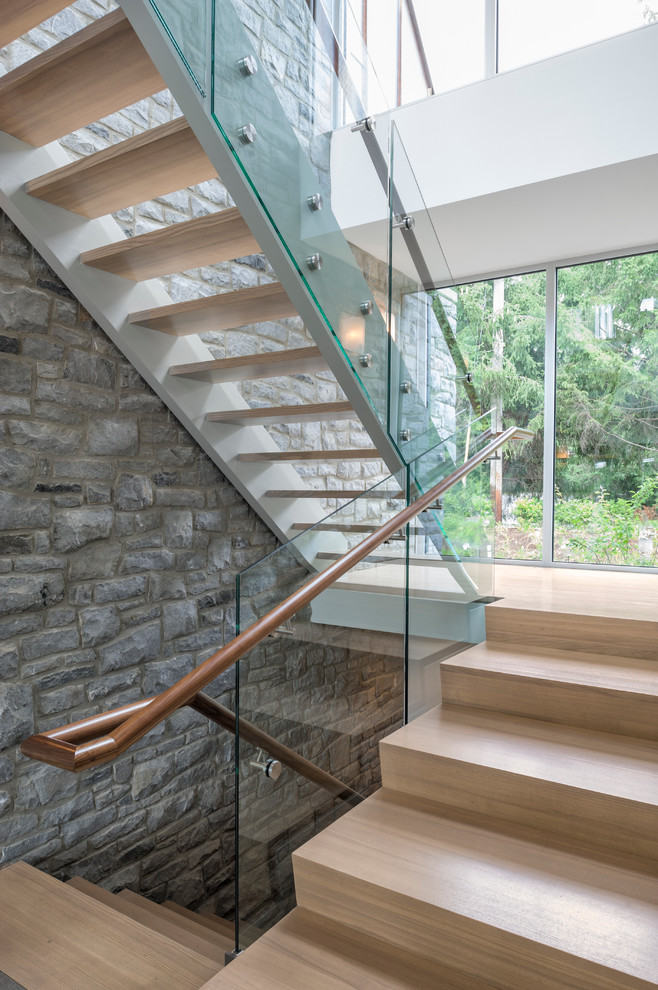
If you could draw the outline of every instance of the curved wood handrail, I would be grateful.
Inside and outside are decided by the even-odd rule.
[[[175,711],[190,704],[205,687],[345,574],[506,443],[513,439],[530,439],[535,435],[529,430],[512,427],[500,434],[447,477],[398,513],[377,530],[308,582],[208,659],[158,696],[67,726],[29,737],[21,745],[21,751],[27,756],[69,771],[79,772],[116,758]]]

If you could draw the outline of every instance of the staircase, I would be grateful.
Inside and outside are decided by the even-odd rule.
[[[219,918],[199,915],[171,903],[159,905],[127,890],[113,894],[77,877],[63,884],[22,862],[3,868],[0,874],[0,986],[3,973],[28,990],[143,990],[153,987],[174,990],[197,990],[223,966],[225,953],[233,948],[233,926]]]
[[[293,854],[298,908],[208,983],[206,990],[340,990],[364,988],[395,990],[474,990],[490,986],[502,990],[636,990],[658,986],[658,622],[615,616],[616,650],[623,643],[640,657],[591,653],[590,618],[571,609],[568,650],[559,612],[542,612],[546,634],[539,649],[524,610],[504,600],[487,607],[487,625],[494,638],[441,663],[443,704],[380,742],[383,788]]]
[[[288,539],[293,522],[307,528],[327,514],[320,500],[296,498],[309,490],[297,462],[372,461],[375,474],[385,458],[395,468],[399,462],[386,433],[295,271],[227,149],[222,147],[219,133],[148,3],[131,0],[0,77],[0,205],[278,537]],[[163,90],[168,85],[186,115],[72,162],[58,141],[72,132]],[[237,206],[127,238],[110,214],[212,179],[219,174]],[[281,283],[263,274],[259,285],[173,302],[157,278],[262,252],[281,270]],[[233,331],[301,314],[317,344],[217,359],[200,335],[207,331]],[[345,395],[341,400],[250,409],[235,383],[287,376],[294,394],[294,376],[332,372]],[[317,444],[281,450],[267,427],[294,422],[332,424],[346,419],[365,427],[375,445],[323,450]],[[14,0],[4,4],[0,40],[5,45],[66,7],[62,0]],[[324,541],[328,550],[342,550],[335,537]],[[344,484],[338,484],[334,495],[343,499]],[[343,440],[327,446],[347,446]]]

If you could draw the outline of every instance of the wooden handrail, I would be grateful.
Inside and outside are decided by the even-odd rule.
[[[377,530],[308,582],[200,665],[158,696],[75,724],[28,737],[21,745],[21,751],[27,756],[72,772],[79,772],[116,758],[175,711],[187,705],[211,682],[329,587],[506,443],[513,439],[530,439],[535,435],[530,431],[512,427],[500,434],[442,481],[391,518]]]

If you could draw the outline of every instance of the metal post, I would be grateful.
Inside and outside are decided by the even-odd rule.
[[[545,351],[544,412],[544,455],[543,478],[543,519],[542,562],[545,566],[553,563],[553,534],[555,471],[555,453],[556,389],[556,343],[557,321],[557,269],[554,264],[546,267],[546,328]]]

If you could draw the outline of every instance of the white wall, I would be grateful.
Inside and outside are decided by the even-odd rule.
[[[404,107],[393,113],[419,186],[434,221],[455,280],[566,257],[658,243],[658,131],[654,105],[658,90],[658,24]],[[332,166],[335,209],[351,240],[380,255],[386,249],[376,231],[361,228],[375,219],[382,208],[354,182],[355,167],[364,160],[354,135],[339,132],[334,139]],[[434,265],[437,279],[445,277],[438,256]],[[400,193],[411,185],[407,169]],[[381,138],[386,128],[383,120],[379,129]]]

